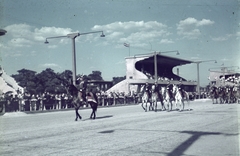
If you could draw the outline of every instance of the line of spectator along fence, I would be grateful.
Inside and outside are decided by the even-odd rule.
[[[64,94],[56,94],[44,93],[41,95],[34,95],[27,94],[23,95],[19,94],[14,96],[13,95],[5,96],[0,97],[0,112],[2,112],[4,107],[5,111],[5,112],[26,111],[41,111],[48,110],[65,109],[74,108],[74,107],[71,103],[72,97],[69,95],[62,93]],[[98,100],[98,105],[101,106],[107,106],[119,104],[127,104],[132,103],[136,104],[140,101],[139,94],[136,93],[131,95],[127,95],[123,93],[112,93],[112,92],[108,94],[105,93],[97,94]],[[88,103],[87,105],[82,106],[85,107],[89,107]]]

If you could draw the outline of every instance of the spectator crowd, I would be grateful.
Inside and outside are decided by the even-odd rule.
[[[5,112],[27,111],[42,111],[47,110],[66,109],[72,108],[75,107],[71,104],[72,98],[72,96],[68,94],[63,93],[59,94],[55,94],[47,92],[46,92],[42,94],[31,94],[27,92],[23,94],[19,93],[15,95],[11,94],[4,94],[0,95],[0,112],[3,107],[5,108]],[[138,103],[139,99],[139,95],[136,93],[128,94],[122,93],[124,92],[119,93],[113,92],[108,93],[103,91],[101,91],[96,94],[98,99],[98,105],[100,106],[104,106],[120,104],[134,103]],[[82,107],[88,107],[88,105],[86,105]]]

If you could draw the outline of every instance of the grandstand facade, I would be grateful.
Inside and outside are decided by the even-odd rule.
[[[126,62],[126,80],[129,86],[134,85],[141,85],[146,83],[147,82],[150,84],[157,83],[162,86],[167,85],[169,82],[173,84],[179,84],[181,80],[182,85],[186,91],[188,91],[192,92],[196,91],[197,82],[194,82],[188,81],[184,78],[180,76],[179,75],[179,69],[177,74],[173,74],[173,68],[175,67],[193,63],[192,61],[186,60],[181,59],[167,56],[155,53],[151,54],[149,54],[137,55],[130,57],[125,58]]]

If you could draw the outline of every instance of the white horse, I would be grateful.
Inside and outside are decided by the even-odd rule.
[[[189,105],[189,96],[187,92],[182,90],[181,92],[177,85],[173,85],[173,92],[175,96],[175,106],[177,110],[182,111],[183,111],[185,106],[184,101],[184,99],[186,99],[188,103],[188,107]],[[179,109],[178,107],[179,104]]]
[[[170,94],[171,94],[170,91],[171,90],[169,90],[165,87],[161,87],[161,93],[163,97],[163,103],[166,103],[167,107],[167,110],[170,111],[172,110],[172,103],[173,99]]]
[[[147,107],[148,101],[150,103],[149,110],[150,112],[150,108],[153,110],[152,104],[150,100],[149,94],[145,89],[144,91],[145,87],[143,86],[142,85],[140,92],[141,90],[142,96],[141,100],[142,106],[141,104],[142,108],[146,111],[144,112],[147,112]],[[145,103],[145,108],[144,106]]]
[[[157,110],[157,103],[160,102],[161,102],[162,108],[161,110],[166,110],[166,109],[163,102],[163,97],[161,93],[160,95],[158,88],[156,88],[156,85],[152,85],[152,91],[151,100],[152,106],[156,112]]]

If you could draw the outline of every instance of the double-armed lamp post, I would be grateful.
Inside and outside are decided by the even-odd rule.
[[[200,81],[199,68],[199,64],[205,62],[213,62],[214,61],[216,63],[218,62],[216,60],[206,60],[204,61],[196,61],[192,63],[196,63],[197,65],[197,92],[199,97],[200,95]]]
[[[63,36],[47,37],[45,42],[43,43],[48,44],[48,42],[49,44],[48,39],[63,38],[65,37],[73,39],[72,40],[72,69],[73,67],[72,71],[73,85],[76,85],[76,55],[75,42],[75,38],[79,36],[84,35],[95,33],[103,33],[99,36],[101,37],[105,37],[104,33],[102,32],[104,31],[92,31],[94,32],[78,33],[74,33],[68,34],[64,36]]]

